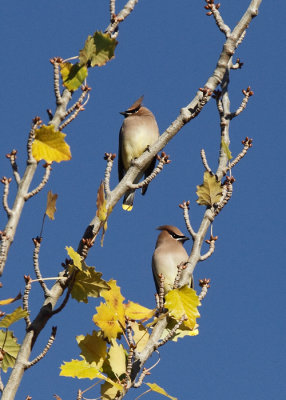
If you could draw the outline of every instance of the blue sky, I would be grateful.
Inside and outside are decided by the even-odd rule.
[[[232,200],[214,222],[214,234],[219,236],[214,255],[195,269],[195,281],[207,277],[212,280],[212,286],[200,310],[200,336],[165,345],[160,351],[161,361],[147,381],[162,385],[169,394],[179,398],[234,400],[255,399],[284,399],[286,394],[285,375],[286,346],[285,341],[285,143],[285,3],[272,0],[262,2],[259,15],[251,24],[245,39],[236,54],[244,63],[242,70],[232,72],[230,88],[231,107],[234,112],[242,98],[241,90],[250,85],[254,92],[246,110],[231,123],[231,150],[234,156],[241,150],[241,140],[248,136],[254,138],[254,145],[245,158],[232,172],[236,179]],[[89,71],[88,83],[92,88],[90,100],[84,112],[64,130],[73,155],[71,162],[54,165],[51,178],[44,191],[26,204],[3,278],[2,298],[13,296],[24,288],[23,275],[32,274],[32,237],[39,235],[48,189],[59,194],[55,221],[46,221],[40,259],[42,274],[47,277],[57,275],[66,256],[65,246],[77,247],[80,238],[96,210],[96,193],[105,169],[104,152],[117,153],[119,129],[123,119],[119,112],[125,110],[144,93],[144,104],[155,113],[161,134],[165,130],[213,71],[224,41],[212,18],[206,16],[202,0],[159,1],[139,1],[135,10],[120,27],[115,59],[103,67]],[[107,28],[109,15],[109,1],[27,1],[11,0],[0,3],[1,66],[1,139],[0,176],[13,176],[5,154],[16,147],[20,172],[25,166],[25,146],[32,119],[37,114],[47,123],[46,108],[56,108],[53,93],[53,74],[49,59],[55,56],[67,58],[78,54],[88,34]],[[105,279],[116,278],[125,297],[148,307],[154,307],[154,287],[151,270],[151,259],[157,236],[156,227],[163,224],[176,225],[187,234],[179,204],[184,200],[191,200],[190,214],[194,229],[198,228],[204,209],[196,204],[196,185],[202,183],[203,169],[200,159],[200,149],[205,148],[211,168],[216,169],[220,137],[219,120],[214,100],[210,101],[201,114],[183,129],[165,149],[172,161],[150,186],[144,198],[137,192],[133,212],[125,213],[118,204],[111,216],[103,248],[97,242],[86,261],[102,272]],[[46,343],[53,325],[58,325],[58,333],[53,348],[39,364],[26,372],[16,399],[22,399],[29,394],[35,399],[49,400],[56,393],[64,400],[76,398],[76,388],[86,389],[91,382],[59,377],[59,368],[63,360],[68,361],[79,356],[75,335],[91,333],[94,328],[91,318],[100,300],[94,299],[87,305],[70,301],[62,313],[55,316],[41,334],[33,352],[36,357]],[[225,21],[232,29],[248,5],[249,0],[222,0],[220,10]],[[30,300],[32,316],[36,314],[42,299],[41,290],[34,284]],[[23,338],[24,324],[20,322],[15,325],[15,333],[19,340]],[[115,164],[111,179],[112,187],[117,184],[117,168]],[[129,393],[126,399],[135,399],[143,390]],[[6,216],[2,210],[0,216],[1,229],[5,226]],[[159,395],[148,395],[144,399],[160,399]],[[11,189],[9,200],[11,206],[15,189]],[[96,392],[89,392],[86,397],[97,398]],[[124,5],[124,1],[117,1],[117,11]],[[40,181],[42,172],[40,167],[35,181]],[[188,241],[185,248],[190,251],[190,245]]]

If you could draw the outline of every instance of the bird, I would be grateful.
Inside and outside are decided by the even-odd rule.
[[[173,289],[174,282],[178,272],[177,266],[188,261],[189,256],[183,245],[185,241],[189,240],[177,227],[170,225],[162,225],[157,228],[157,230],[161,231],[158,236],[154,252],[152,258],[152,270],[157,292],[159,295],[160,284],[160,280],[159,276],[161,273],[164,277],[164,294],[168,293],[169,291]],[[194,286],[192,276],[189,285],[192,289]]]
[[[151,111],[142,105],[143,97],[145,96],[142,96],[137,100],[125,111],[120,113],[125,117],[120,130],[119,137],[118,177],[120,181],[124,176],[131,164],[132,160],[137,158],[150,146],[155,142],[156,142],[159,136],[159,129],[155,117]],[[127,211],[132,211],[135,191],[130,189],[126,193],[123,200],[122,208]],[[155,166],[156,160],[155,156],[150,163],[146,167],[144,171],[140,172],[134,181],[134,183],[138,183],[144,174],[145,178],[150,175]],[[146,193],[148,185],[147,185],[142,188],[142,195]]]

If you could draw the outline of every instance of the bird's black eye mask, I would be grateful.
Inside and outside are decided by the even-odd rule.
[[[139,106],[133,109],[130,109],[126,111],[126,114],[134,114],[138,112],[141,107],[141,103]]]
[[[141,106],[141,104],[135,108],[127,110],[123,112],[120,112],[120,114],[126,117],[126,116],[130,115],[135,114],[140,110]]]
[[[184,240],[187,238],[184,236],[178,235],[173,232],[169,231],[168,232],[174,239],[179,240]]]

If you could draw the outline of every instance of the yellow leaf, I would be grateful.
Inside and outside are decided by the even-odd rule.
[[[112,308],[107,304],[105,304],[101,303],[99,307],[96,307],[97,312],[98,313],[93,316],[93,322],[102,330],[104,337],[108,338],[110,340],[117,337],[117,336],[123,332],[123,330],[122,325],[120,325],[118,316],[114,308]]]
[[[106,382],[101,385],[101,399],[106,400],[114,400],[117,396],[118,392],[122,392],[122,388],[123,389],[121,386],[121,390],[116,387],[115,385],[108,382]]]
[[[146,383],[146,385],[150,387],[151,390],[155,392],[163,395],[173,400],[177,400],[178,399],[174,397],[169,395],[168,394],[165,390],[155,383]]]
[[[108,353],[108,357],[109,364],[114,374],[118,377],[122,376],[121,375],[126,373],[126,354],[122,344],[118,344],[115,339],[111,339],[111,346]]]
[[[88,74],[88,71],[86,65],[72,64],[68,62],[67,62],[60,65],[63,84],[69,91],[74,91],[76,90],[82,85]]]
[[[204,183],[201,185],[197,186],[197,192],[198,198],[197,203],[201,205],[212,206],[220,201],[222,194],[222,188],[221,183],[217,181],[216,177],[207,171],[204,174]]]
[[[185,286],[179,289],[175,289],[168,292],[165,297],[165,306],[169,311],[171,316],[173,316],[178,322],[184,314],[188,318],[184,323],[188,328],[193,329],[196,324],[196,318],[200,317],[197,307],[201,304],[195,291],[187,286]]]
[[[125,328],[125,308],[123,302],[125,298],[124,298],[121,293],[119,285],[118,287],[115,280],[111,280],[107,282],[110,288],[110,290],[104,290],[101,292],[101,296],[105,299],[108,306],[113,309],[114,314],[117,316],[117,320],[120,321],[121,325]]]
[[[80,270],[82,270],[82,257],[70,246],[71,247],[66,246],[65,248],[69,256],[72,260],[74,265],[75,266]]]
[[[28,316],[28,312],[20,307],[19,307],[16,309],[10,314],[5,315],[0,321],[0,327],[7,328],[9,328],[10,325],[16,322],[21,319],[26,318],[24,317]],[[1,349],[1,345],[0,343],[0,347]]]
[[[76,377],[79,379],[87,378],[92,379],[96,379],[96,378],[105,380],[117,388],[117,390],[122,390],[122,385],[118,384],[119,383],[114,382],[99,371],[96,367],[96,363],[89,363],[84,360],[73,360],[69,362],[65,362],[61,365],[61,369],[60,376]]]
[[[0,300],[0,305],[7,305],[12,303],[20,299],[21,299],[22,295],[21,297],[21,293],[20,293],[14,298],[9,298],[4,300]]]
[[[47,203],[46,212],[45,212],[48,217],[52,220],[54,220],[54,215],[56,211],[56,201],[58,197],[58,195],[57,194],[53,194],[52,191],[50,191],[48,192]]]
[[[7,331],[6,329],[4,330],[0,330],[0,347],[2,350],[3,359],[1,362],[1,368],[3,372],[7,372],[8,368],[13,368],[15,363],[16,357],[17,357],[20,346],[17,342],[17,340],[14,336],[12,331]]]
[[[232,155],[229,148],[229,144],[228,146],[225,141],[222,138],[221,142],[221,146],[225,153],[229,161],[230,160],[232,159]]]
[[[71,293],[72,297],[73,298],[80,302],[88,303],[88,297],[92,297],[95,298],[100,296],[102,290],[108,290],[109,286],[105,280],[101,279],[102,273],[100,272],[96,272],[94,267],[88,267],[83,261],[81,264],[81,270],[77,272],[73,285]]]
[[[107,216],[106,202],[104,190],[104,184],[105,183],[101,182],[97,194],[97,202],[96,200],[97,209],[96,214],[102,223],[103,222],[106,220]]]
[[[77,337],[78,344],[81,350],[81,354],[88,363],[95,363],[97,368],[100,369],[102,366],[105,359],[107,355],[106,346],[107,348],[106,342],[101,336],[100,332],[94,331],[93,330],[92,335],[87,334],[86,336],[80,335],[80,337]]]
[[[142,320],[146,321],[151,318],[155,315],[156,311],[155,309],[152,310],[145,307],[137,303],[135,303],[131,301],[130,301],[126,304],[124,304],[125,310],[125,314],[128,318],[136,320]]]
[[[150,336],[147,329],[146,329],[142,323],[132,322],[133,321],[130,322],[133,332],[133,338],[136,345],[136,351],[138,351],[140,353],[145,347],[149,339],[149,335]]]
[[[39,161],[43,159],[48,163],[66,161],[71,159],[71,154],[69,145],[64,141],[66,135],[60,131],[56,131],[53,125],[48,126],[44,125],[35,131],[35,139],[32,144],[32,154],[36,161]]]

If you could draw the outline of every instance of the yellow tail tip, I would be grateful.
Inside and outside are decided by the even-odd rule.
[[[127,211],[131,211],[133,209],[133,205],[123,204],[122,205],[123,210]]]

